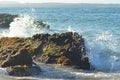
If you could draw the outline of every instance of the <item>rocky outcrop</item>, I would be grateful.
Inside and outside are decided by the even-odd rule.
[[[2,38],[0,42],[1,42],[1,46],[5,46],[0,48],[1,49],[0,54],[1,55],[0,60],[0,66],[4,68],[7,68],[8,74],[14,76],[29,76],[37,74],[39,74],[41,71],[40,67],[39,67],[33,62],[32,57],[32,56],[26,48],[23,48],[22,47],[24,43],[22,43],[24,39],[22,37],[21,39],[17,38]],[[28,45],[24,46],[26,47]]]
[[[67,32],[68,33],[56,34],[50,35],[46,35],[44,34],[38,36],[38,34],[33,36],[34,41],[35,40],[39,40],[43,39],[42,37],[43,37],[42,35],[44,35],[44,42],[43,40],[43,42],[44,44],[41,49],[41,47],[38,47],[39,50],[42,49],[40,54],[41,54],[41,56],[36,58],[36,60],[41,62],[48,63],[54,63],[64,65],[70,66],[74,66],[80,69],[90,69],[90,66],[89,61],[87,57],[85,57],[86,55],[85,47],[84,42],[84,38],[83,40],[82,36],[77,33]]]
[[[14,54],[10,54],[10,52],[6,60],[2,62],[1,66],[4,67],[12,66],[19,65],[23,65],[21,66],[26,65],[31,67],[33,62],[32,61],[32,57],[28,51],[29,50],[24,49],[20,49],[19,51]]]
[[[35,19],[33,23],[33,24],[37,25],[37,27],[45,29],[49,29],[50,27],[50,25],[46,24],[41,20],[37,19]]]
[[[7,70],[8,74],[14,76],[22,76],[20,77],[24,76],[27,76],[36,75],[40,74],[41,68],[40,70],[39,66],[37,66],[29,67],[25,65],[23,66],[18,65],[16,66],[8,67]]]
[[[75,68],[81,69],[85,69],[89,70],[90,69],[90,65],[88,57],[86,57],[86,53],[84,41],[84,37],[83,39],[81,35],[77,34],[79,33],[65,32],[67,33],[57,34],[49,35],[51,34],[37,34],[32,36],[34,37],[22,38],[14,37],[10,38],[6,37],[0,39],[0,66],[3,67],[9,67],[8,70],[9,74],[16,75],[20,76],[15,72],[17,71],[23,71],[19,73],[22,73],[25,71],[25,73],[24,75],[26,76],[28,75],[27,72],[29,73],[31,69],[35,69],[33,68],[31,68],[33,64],[33,60],[37,61],[38,62],[42,62],[48,64],[60,64],[63,66],[71,66]],[[16,67],[16,66],[20,65],[22,67]],[[26,65],[27,67],[27,68],[23,66]],[[20,74],[22,75],[24,74]]]
[[[17,17],[17,15],[5,14],[0,14],[0,28],[8,28],[10,23],[14,20],[15,17]]]

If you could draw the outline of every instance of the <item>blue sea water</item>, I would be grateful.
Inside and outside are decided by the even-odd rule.
[[[64,76],[71,74],[73,78],[74,76],[76,79],[81,78],[84,80],[89,79],[95,78],[93,79],[114,79],[119,80],[120,72],[120,28],[120,6],[96,6],[98,5],[89,6],[85,5],[87,6],[69,7],[35,7],[31,8],[33,7],[19,8],[20,7],[9,8],[0,8],[0,13],[7,13],[20,15],[23,14],[28,15],[31,17],[35,18],[40,19],[46,23],[50,25],[50,30],[45,32],[53,33],[60,32],[58,33],[69,31],[77,32],[83,36],[85,40],[86,44],[87,55],[89,58],[91,64],[95,69],[96,70],[85,73],[87,72],[81,72],[69,70],[68,71],[69,74],[61,75],[62,77],[65,78],[67,78]],[[0,33],[1,37],[2,35],[5,30],[4,29],[0,29]],[[54,72],[53,70],[53,74],[54,74],[60,71],[58,71]],[[60,75],[59,75],[55,75],[59,77]],[[48,74],[47,72],[46,70],[46,74]],[[42,76],[46,76],[48,75],[44,75]],[[51,76],[54,78],[56,77]],[[70,76],[67,77],[70,78]]]

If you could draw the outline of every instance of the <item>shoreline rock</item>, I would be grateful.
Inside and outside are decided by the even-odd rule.
[[[24,66],[19,65],[15,66],[7,67],[7,71],[9,75],[14,76],[21,76],[19,77],[28,76],[36,75],[40,74],[41,70],[39,66],[35,66],[29,67],[25,65]]]
[[[5,67],[18,65],[22,65],[23,67],[23,65],[32,66],[32,57],[29,52],[25,49],[20,49],[17,53],[12,55],[10,53],[7,58],[1,65],[1,67]]]
[[[8,14],[2,13],[4,14],[0,14],[0,28],[8,28],[10,23],[14,20],[14,18],[18,17],[18,15],[14,15]]]
[[[45,36],[47,41],[42,42],[46,44],[42,47],[42,53],[40,53],[41,55],[40,57],[36,58],[36,60],[44,63],[54,64],[54,63],[63,65],[64,66],[76,66],[80,69],[85,69],[89,70],[90,69],[90,65],[89,61],[87,57],[84,57],[86,54],[84,42],[84,40],[81,35],[77,34],[79,33],[66,32],[66,33],[59,34],[47,35],[47,37]],[[36,40],[42,40],[40,39],[42,38],[38,37],[39,39],[36,38]],[[34,34],[33,38],[35,36]]]
[[[30,71],[32,66],[32,68],[35,68],[31,65],[33,65],[33,60],[34,60],[41,63],[42,62],[48,64],[60,64],[63,66],[70,66],[79,69],[83,69],[88,70],[90,69],[90,65],[88,57],[84,57],[86,56],[86,53],[84,39],[83,37],[77,33],[67,32],[65,33],[49,35],[51,34],[37,34],[32,36],[34,37],[21,38],[17,37],[7,38],[9,37],[4,37],[0,39],[0,66],[3,67],[8,67],[8,73],[12,72],[12,75],[15,75],[18,73],[15,74],[16,68],[17,68],[17,71],[22,70],[21,75],[22,75],[23,72],[28,70]],[[24,66],[25,65],[29,68],[25,68]],[[16,66],[20,65],[20,67],[18,67]],[[17,75],[17,76],[21,76],[20,75]],[[27,76],[28,75],[23,75],[25,76]]]

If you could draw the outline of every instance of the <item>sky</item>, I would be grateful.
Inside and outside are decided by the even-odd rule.
[[[53,2],[60,3],[105,3],[103,4],[109,3],[113,3],[114,4],[119,3],[120,5],[120,0],[0,0],[1,1],[12,1],[10,2],[14,1],[22,3],[50,3],[48,2],[55,3]]]

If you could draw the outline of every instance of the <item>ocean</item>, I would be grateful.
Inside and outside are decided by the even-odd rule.
[[[94,80],[92,79],[104,80],[108,79],[109,80],[119,80],[120,76],[120,26],[120,5],[118,6],[95,5],[90,6],[84,5],[86,6],[79,6],[75,7],[71,6],[67,7],[62,6],[62,7],[13,7],[1,7],[0,9],[0,13],[7,13],[11,14],[24,15],[22,18],[20,17],[21,22],[18,25],[18,21],[14,21],[10,24],[10,28],[8,29],[0,29],[0,37],[7,36],[16,36],[20,37],[22,36],[15,33],[23,33],[22,37],[25,36],[32,36],[33,34],[40,33],[49,33],[51,34],[56,33],[60,33],[70,31],[76,32],[82,35],[85,40],[87,55],[89,58],[91,64],[94,68],[95,69],[89,71],[79,70],[73,69],[66,67],[65,68],[51,65],[46,65],[44,64],[40,65],[44,72],[40,75],[34,76],[31,77],[43,80],[42,79],[59,79],[63,80],[67,79],[76,80],[80,79],[81,80]],[[36,19],[40,19],[51,26],[49,30],[34,28],[33,24],[29,21],[35,18]],[[0,77],[7,78],[13,78],[15,77],[8,76],[4,69],[0,68]],[[22,28],[20,27],[23,26]]]

